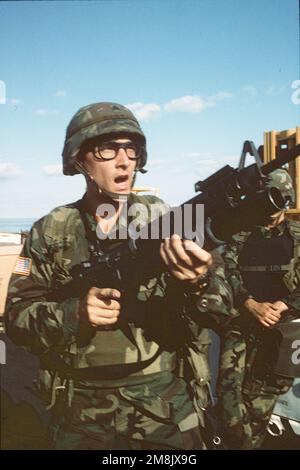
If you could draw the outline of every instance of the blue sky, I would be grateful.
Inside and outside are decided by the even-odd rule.
[[[115,0],[111,1],[43,2],[0,2],[0,79],[6,86],[5,105],[0,91],[0,140],[0,217],[41,217],[55,206],[78,199],[84,191],[84,178],[61,176],[61,155],[66,127],[73,114],[82,106],[96,101],[115,101],[129,106],[138,117],[147,136],[149,160],[147,175],[139,175],[137,185],[158,187],[163,198],[171,204],[179,203],[193,196],[193,186],[196,181],[209,175],[226,163],[237,165],[243,141],[247,139],[261,145],[264,130],[282,130],[299,125],[300,107],[291,101],[293,81],[299,79],[298,0],[291,0]]]

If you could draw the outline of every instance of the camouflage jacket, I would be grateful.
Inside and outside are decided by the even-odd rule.
[[[281,300],[289,306],[292,311],[300,310],[300,288],[299,284],[300,280],[300,223],[286,219],[281,225],[273,230],[277,231],[279,237],[287,227],[294,243],[294,255],[290,262],[288,271],[285,274],[283,280],[290,294],[286,298],[277,300]],[[243,283],[242,277],[239,268],[238,259],[243,247],[251,233],[252,232],[241,232],[233,237],[233,242],[226,245],[223,253],[223,257],[226,268],[226,276],[233,290],[234,296],[234,302],[237,307],[241,307],[245,301],[250,295]],[[267,237],[271,235],[270,231],[266,231],[261,227],[261,237]]]
[[[21,255],[30,265],[30,273],[15,272],[10,280],[5,318],[7,335],[17,344],[22,346],[43,359],[54,351],[61,356],[66,363],[78,368],[94,366],[99,363],[108,365],[144,361],[155,355],[160,347],[160,354],[149,367],[148,373],[168,368],[173,352],[179,350],[187,343],[195,349],[199,348],[199,336],[205,345],[208,341],[207,336],[203,336],[202,326],[205,318],[211,318],[214,322],[221,324],[237,314],[233,307],[232,291],[225,281],[224,271],[221,265],[214,265],[210,285],[203,295],[199,293],[183,293],[179,295],[177,290],[164,274],[154,279],[141,280],[141,284],[132,302],[134,320],[130,321],[126,332],[117,327],[109,331],[92,328],[85,342],[80,341],[81,325],[78,310],[80,297],[75,294],[63,301],[48,300],[56,284],[65,284],[70,278],[69,271],[71,267],[89,259],[89,243],[86,236],[86,231],[79,210],[79,202],[56,208],[52,212],[35,223],[26,242]],[[154,203],[163,206],[162,200],[152,197],[131,195],[129,203],[138,202],[147,205]],[[91,215],[87,214],[87,219],[92,231],[96,231],[96,223]]]

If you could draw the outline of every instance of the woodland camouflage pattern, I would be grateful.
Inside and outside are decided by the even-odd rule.
[[[266,358],[270,353],[265,346],[273,346],[267,338],[258,339],[257,335],[253,335],[246,340],[239,331],[233,331],[222,339],[217,390],[219,399],[218,410],[220,419],[223,424],[223,429],[226,445],[231,449],[251,450],[260,448],[264,439],[267,425],[269,421],[278,396],[288,390],[294,379],[271,375]]]
[[[279,188],[283,196],[290,199],[291,203],[295,203],[295,192],[293,186],[292,178],[286,170],[281,168],[272,172],[268,175],[267,180],[266,187],[270,188],[274,187]]]
[[[273,374],[274,360],[277,353],[274,338],[271,330],[263,328],[242,306],[245,300],[249,297],[249,293],[244,286],[238,264],[238,259],[244,245],[251,232],[242,232],[234,236],[234,242],[226,246],[223,256],[225,261],[227,278],[233,290],[235,303],[240,309],[241,317],[233,321],[229,329],[222,335],[220,364],[218,384],[219,410],[221,419],[224,424],[228,448],[241,449],[259,448],[264,439],[266,427],[279,394],[285,393],[291,386],[293,379]],[[299,317],[300,303],[300,226],[298,222],[285,220],[282,225],[276,228],[278,235],[287,227],[294,242],[294,256],[290,263],[290,267],[283,278],[290,294],[282,301],[289,306],[289,315]],[[261,235],[267,237],[271,236],[271,231],[260,227]]]
[[[64,419],[65,425],[59,429],[56,437],[57,449],[118,449],[202,449],[203,447],[197,415],[187,400],[186,385],[182,379],[174,378],[173,373],[167,372],[145,378],[141,383],[123,386],[92,389],[75,389],[72,405],[68,410]]]
[[[57,448],[110,448],[114,445],[124,448],[200,449],[206,447],[200,434],[199,421],[203,427],[203,417],[194,412],[208,403],[206,386],[210,377],[206,355],[210,340],[207,331],[201,327],[209,317],[218,325],[229,322],[238,313],[232,307],[233,299],[230,287],[226,283],[222,265],[215,265],[212,280],[206,293],[187,293],[174,286],[169,276],[163,275],[156,279],[145,279],[131,298],[131,316],[127,328],[117,327],[108,331],[89,327],[87,332],[79,320],[78,309],[79,299],[76,295],[63,301],[48,300],[56,286],[62,286],[70,280],[69,268],[89,258],[89,249],[84,226],[78,208],[81,201],[56,209],[35,223],[25,244],[22,255],[33,260],[30,276],[13,275],[10,283],[5,317],[7,334],[12,340],[40,357],[41,363],[41,378],[39,391],[54,413]],[[104,377],[91,381],[66,380],[63,371],[57,372],[59,362],[52,359],[53,352],[65,364],[76,368],[97,365],[138,363],[151,357],[160,348],[157,358],[146,368],[121,379],[109,380]],[[128,203],[140,202],[146,205],[163,203],[155,197],[130,195]],[[192,373],[185,370],[185,376],[189,376],[190,387],[173,368],[184,362],[197,371]],[[91,229],[95,231],[96,223],[90,215],[86,214]],[[191,360],[191,356],[197,357],[197,365]],[[193,407],[191,387],[195,402]]]

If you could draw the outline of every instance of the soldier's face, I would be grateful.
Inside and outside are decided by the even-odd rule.
[[[97,153],[90,151],[85,154],[83,162],[84,166],[91,177],[103,191],[121,194],[129,194],[133,184],[134,173],[137,163],[137,161],[130,158],[131,154],[129,150],[120,147],[116,152],[116,157],[113,159],[107,160],[96,157]],[[130,144],[132,141],[126,138],[118,138],[110,141],[118,144]],[[98,157],[102,157],[99,154]]]

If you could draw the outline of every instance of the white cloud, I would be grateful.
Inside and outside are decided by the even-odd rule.
[[[62,166],[60,165],[47,165],[43,167],[42,168],[42,172],[47,176],[53,176],[62,175]]]
[[[269,85],[266,92],[269,95],[277,95],[281,94],[286,90],[286,86],[284,85],[280,86],[274,85]]]
[[[169,112],[176,111],[194,113],[198,113],[209,107],[216,106],[217,102],[232,97],[232,93],[225,91],[221,91],[204,99],[198,95],[187,95],[170,101],[163,105],[164,111]],[[126,105],[135,115],[139,120],[148,120],[154,117],[161,111],[161,106],[154,103],[147,103],[137,102]]]
[[[6,83],[2,80],[0,80],[0,106],[1,104],[5,105],[7,101],[6,98]]]
[[[54,95],[56,97],[65,97],[67,93],[66,90],[59,90],[55,92]]]
[[[40,116],[42,116],[55,115],[59,114],[59,111],[55,110],[40,109],[36,109],[38,110],[35,110],[35,115]]]
[[[161,109],[160,106],[154,103],[149,103],[147,104],[139,102],[129,104],[125,106],[130,109],[135,115],[137,119],[144,120],[148,120],[152,118],[159,113]]]
[[[23,170],[18,166],[12,163],[7,163],[3,162],[5,163],[0,163],[0,179],[13,178],[19,176],[23,174]]]
[[[225,91],[221,91],[217,93],[208,97],[208,101],[215,103],[224,99],[230,98],[234,95],[232,93]]]
[[[198,95],[188,95],[172,100],[164,105],[164,110],[168,112],[177,111],[194,113],[198,113],[202,111],[208,107],[215,106],[212,102],[207,101]]]
[[[199,113],[207,108],[216,106],[217,102],[232,97],[231,92],[221,91],[207,98],[204,98],[199,95],[187,95],[170,101],[164,105],[164,110],[168,112],[176,111],[194,113]]]
[[[242,92],[243,92],[252,96],[256,96],[257,94],[256,88],[252,85],[248,85],[250,84],[246,85],[242,88]]]

